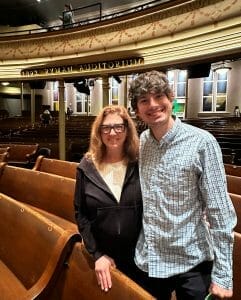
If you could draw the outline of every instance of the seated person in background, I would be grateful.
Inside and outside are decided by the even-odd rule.
[[[240,111],[239,106],[235,106],[234,111],[234,116],[236,117],[240,117]]]
[[[137,278],[137,268],[134,262],[134,255],[136,242],[141,228],[142,210],[142,200],[139,179],[137,159],[138,151],[138,138],[135,126],[126,109],[120,106],[109,106],[104,108],[96,118],[92,127],[90,145],[89,150],[81,161],[77,169],[75,199],[74,199],[76,219],[80,233],[86,248],[93,257],[95,261],[95,268],[97,280],[102,290],[108,291],[112,284],[110,269],[115,266],[135,281]]]

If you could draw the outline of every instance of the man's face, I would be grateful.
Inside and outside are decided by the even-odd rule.
[[[148,93],[146,94],[141,96],[137,101],[137,108],[136,113],[140,118],[143,121],[150,127],[152,127],[156,125],[160,125],[168,123],[171,117],[172,113],[172,101],[164,94],[160,94]]]

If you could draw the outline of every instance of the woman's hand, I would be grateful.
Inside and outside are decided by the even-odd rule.
[[[112,287],[112,284],[110,270],[111,267],[114,268],[116,267],[113,259],[106,255],[102,255],[95,263],[95,270],[98,284],[102,287],[100,288],[106,292]]]

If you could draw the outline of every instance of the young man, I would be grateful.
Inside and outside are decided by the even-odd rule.
[[[140,177],[143,196],[143,230],[137,243],[135,260],[137,265],[147,277],[147,289],[159,299],[170,299],[172,293],[175,289],[177,300],[203,300],[209,292],[221,299],[232,297],[232,267],[233,229],[236,223],[236,215],[227,191],[226,181],[220,148],[215,138],[208,132],[181,122],[178,118],[172,116],[172,108],[173,94],[165,74],[156,71],[152,71],[140,75],[132,82],[129,93],[132,107],[138,117],[148,125],[149,129],[143,132],[140,139]]]

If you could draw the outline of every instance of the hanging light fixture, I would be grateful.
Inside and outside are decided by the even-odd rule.
[[[217,74],[222,74],[227,72],[232,69],[232,68],[226,65],[224,60],[222,63],[218,65],[213,68],[213,71],[219,73]]]

